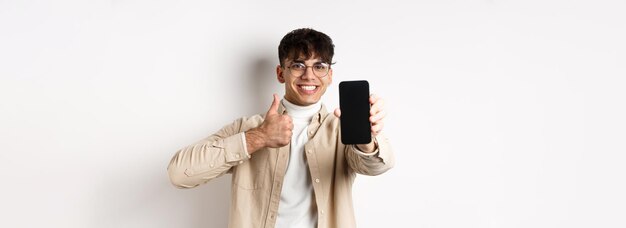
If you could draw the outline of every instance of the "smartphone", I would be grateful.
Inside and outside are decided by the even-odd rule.
[[[343,144],[367,144],[371,142],[371,124],[369,120],[370,115],[369,88],[369,83],[363,79],[359,81],[344,81],[340,82],[339,87],[340,106],[341,112],[340,120],[341,134],[341,140]]]

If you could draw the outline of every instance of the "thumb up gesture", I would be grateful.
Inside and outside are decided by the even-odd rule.
[[[293,123],[291,117],[278,113],[278,109],[280,100],[277,94],[273,94],[273,101],[269,109],[266,114],[264,121],[261,125],[246,132],[247,147],[249,153],[252,153],[264,147],[277,148],[288,145],[291,140],[292,135]]]
[[[270,108],[266,114],[264,121],[259,128],[266,136],[266,147],[274,148],[281,147],[286,145],[290,142],[292,135],[293,123],[291,117],[287,115],[283,115],[278,113],[278,109],[280,101],[277,94],[273,94],[274,99]]]

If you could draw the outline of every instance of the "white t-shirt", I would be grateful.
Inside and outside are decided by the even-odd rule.
[[[291,103],[283,98],[282,103],[285,107],[288,115],[292,118],[294,126],[290,147],[290,155],[288,165],[283,184],[278,211],[278,215],[276,223],[276,228],[313,228],[317,226],[317,212],[312,184],[306,159],[304,152],[304,146],[308,141],[307,128],[313,117],[321,108],[321,102],[308,106],[299,106]]]

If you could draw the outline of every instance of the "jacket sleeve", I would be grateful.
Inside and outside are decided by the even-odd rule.
[[[377,145],[377,150],[371,153],[366,153],[361,151],[354,145],[345,145],[345,154],[348,165],[357,173],[372,176],[380,175],[390,169],[395,165],[395,157],[387,138],[380,134],[375,138]]]
[[[246,148],[245,135],[242,125],[246,122],[246,118],[242,118],[229,125],[226,126],[214,134],[198,142],[185,147],[177,151],[171,160],[167,169],[171,183],[179,188],[192,188],[205,183],[230,171],[232,167],[244,162],[250,158]]]

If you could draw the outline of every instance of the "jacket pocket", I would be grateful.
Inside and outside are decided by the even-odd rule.
[[[236,166],[233,173],[233,185],[234,185],[242,189],[251,190],[259,189],[263,187],[268,180],[266,180],[266,176],[269,172],[269,151],[265,149],[256,152],[252,155],[250,159]]]

